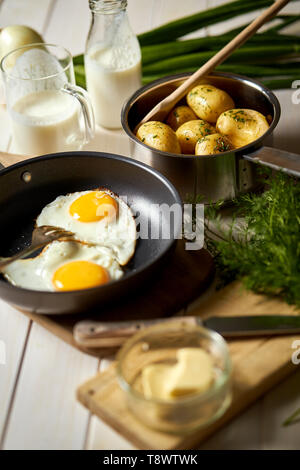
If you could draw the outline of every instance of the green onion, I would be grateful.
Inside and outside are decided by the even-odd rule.
[[[81,87],[86,88],[86,82],[84,66],[82,65],[74,65],[74,71],[76,79],[76,84]]]
[[[157,44],[176,39],[194,31],[198,30],[202,28],[234,17],[246,13],[260,9],[273,4],[273,0],[236,0],[227,4],[208,9],[199,13],[188,16],[162,25],[138,36],[141,45]]]
[[[294,76],[284,78],[270,79],[265,79],[261,80],[262,82],[267,88],[272,89],[282,89],[291,88],[291,86],[294,81],[299,79],[299,74]]]
[[[77,65],[84,65],[84,55],[82,54],[78,55],[73,57],[73,62],[74,66]]]
[[[300,15],[279,15],[274,19],[281,19],[282,21],[281,23],[268,29],[266,32],[269,33],[275,33],[279,32],[286,27],[300,20]]]
[[[279,32],[287,26],[296,22],[300,20],[300,15],[278,15],[275,17],[270,19],[266,24],[271,23],[272,23],[277,20],[281,21],[282,22],[275,26],[272,26],[264,31],[264,32],[257,34],[273,34]],[[233,33],[231,34],[236,35],[248,26],[249,26],[250,23],[246,23],[248,24],[244,24],[225,33],[226,34]]]
[[[249,64],[253,59],[256,63],[260,58],[266,63],[266,58],[270,59],[276,57],[284,57],[294,55],[299,56],[300,52],[300,45],[296,44],[291,45],[273,46],[262,46],[252,47],[244,46],[234,52],[227,60],[229,62],[241,62],[245,61]],[[218,52],[216,51],[207,51],[205,52],[198,52],[170,58],[153,63],[144,66],[143,71],[145,74],[168,73],[172,73],[176,70],[191,67],[199,67],[206,62]]]
[[[228,33],[223,35],[200,38],[188,40],[168,42],[160,45],[144,46],[142,50],[143,65],[145,65],[168,58],[186,54],[190,52],[197,52],[211,50],[216,50],[227,44],[235,35],[235,34]],[[279,46],[288,45],[300,46],[300,38],[296,36],[271,34],[261,33],[263,34],[257,34],[247,41],[247,45],[252,46],[268,46],[278,44]]]
[[[293,75],[292,71],[288,73],[281,73],[275,70],[270,73],[270,69],[260,70],[246,70],[246,66],[240,65],[237,68],[232,70],[232,72],[238,73],[244,75],[257,79],[265,86],[270,89],[282,89],[291,88],[292,83],[296,80],[299,79],[299,75]],[[163,78],[166,75],[144,75],[142,81],[143,85],[149,84],[155,80]],[[229,68],[225,67],[221,71],[229,72],[231,71]],[[184,72],[182,69],[178,73]],[[264,73],[268,71],[268,74]]]
[[[299,66],[292,66],[288,63],[284,64],[280,67],[276,66],[271,67],[263,65],[254,65],[242,64],[236,63],[238,64],[223,64],[217,67],[216,71],[235,73],[245,75],[252,77],[277,77],[281,76],[296,75],[299,71]],[[197,68],[188,68],[186,69],[177,69],[175,72],[176,74],[192,72],[196,72]],[[152,77],[152,80],[162,78],[166,74],[160,74],[152,75],[144,74],[144,76],[149,82],[149,77]]]

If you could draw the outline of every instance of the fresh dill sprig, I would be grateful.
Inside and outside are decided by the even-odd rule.
[[[261,194],[246,194],[233,201],[233,221],[227,229],[220,228],[222,218],[219,211],[222,204],[220,203],[217,208],[210,206],[206,212],[206,239],[207,247],[212,253],[215,259],[219,274],[224,282],[228,282],[234,279],[240,279],[246,288],[258,293],[280,297],[288,303],[300,308],[300,185],[296,180],[280,172],[272,176],[269,172],[265,181],[268,186],[266,191]],[[244,223],[235,231],[236,218],[244,217]],[[217,235],[211,228],[212,223],[218,226]]]

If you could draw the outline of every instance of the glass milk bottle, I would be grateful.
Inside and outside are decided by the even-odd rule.
[[[124,103],[141,85],[141,50],[137,39],[131,29],[126,12],[127,0],[88,0],[92,14],[92,21],[86,45],[85,60],[85,67],[87,87],[90,96],[94,111],[96,123],[101,126],[108,128],[121,128],[121,110]]]

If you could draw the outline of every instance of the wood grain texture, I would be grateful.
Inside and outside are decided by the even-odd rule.
[[[241,26],[250,22],[254,19],[260,14],[262,10],[258,8],[258,10],[238,16],[216,24],[208,26],[207,31],[207,35],[213,35],[222,34],[225,32],[235,28]],[[208,0],[208,7],[211,8],[227,3],[224,0]]]
[[[97,371],[98,365],[98,360],[77,351],[59,340],[44,329],[37,325],[33,325],[29,338],[27,349],[17,388],[15,400],[10,417],[7,431],[4,442],[4,449],[57,449],[77,449],[82,447],[84,441],[89,415],[76,401],[74,391],[78,383]]]
[[[261,433],[262,449],[267,450],[285,449],[289,450],[296,449],[300,450],[300,436],[299,432],[300,426],[300,421],[296,424],[291,425],[287,427],[283,426],[284,421],[296,411],[300,406],[300,371],[299,364],[296,368],[296,373],[292,375],[289,379],[270,391],[270,393],[264,397],[262,404]]]
[[[259,397],[291,373],[296,371],[296,366],[291,362],[292,344],[296,337],[292,336],[285,337],[236,340],[228,342],[233,365],[233,398],[231,406],[222,418],[208,428],[186,436],[173,436],[151,430],[136,420],[127,409],[126,396],[119,386],[116,378],[114,363],[105,371],[81,386],[78,390],[78,398],[82,404],[116,430],[132,443],[142,449],[183,449],[195,447],[200,442],[204,440],[252,403]],[[247,312],[253,314],[290,314],[295,313],[292,307],[281,301],[244,291],[239,283],[233,283],[205,302],[192,313],[197,314],[203,318],[211,316],[241,316]]]
[[[47,21],[47,20],[53,0],[43,0],[42,6],[40,0],[3,0],[2,3],[0,13],[0,28],[14,24],[23,24],[35,29],[40,33],[44,33],[44,27]]]
[[[25,160],[28,159],[32,158],[32,156],[27,156],[5,152],[0,152],[0,164],[5,168]]]
[[[72,413],[73,401],[64,401],[65,385],[64,371],[65,365],[65,354],[69,354],[69,347],[63,348],[61,340],[54,340],[51,335],[42,333],[31,336],[31,347],[25,350],[25,362],[35,364],[40,353],[39,348],[33,346],[42,338],[44,348],[49,350],[49,354],[56,355],[56,348],[62,356],[52,368],[45,364],[49,378],[48,386],[52,396],[54,383],[58,375],[62,380],[55,388],[56,397],[64,406],[64,413],[59,423],[52,406],[48,408],[43,401],[28,399],[28,393],[23,398],[23,407],[28,409],[28,422],[23,424],[22,406],[18,405],[9,424],[10,443],[16,447],[19,441],[14,442],[14,434],[18,435],[18,428],[26,429],[27,435],[23,447],[34,448],[42,441],[44,446],[50,445],[58,449],[66,442],[58,440],[62,432],[77,433],[73,440],[73,445],[80,449],[85,447],[93,449],[125,449],[133,447],[96,417],[92,418],[88,427],[88,419],[83,421],[84,430],[79,435],[72,427]],[[221,449],[232,448],[299,448],[300,422],[289,428],[282,428],[281,422],[299,406],[299,372],[285,381],[266,395],[246,412],[209,439],[201,448]],[[86,28],[90,20],[86,0],[76,1],[76,8],[64,7],[67,2],[70,6],[71,0],[2,0],[0,7],[0,27],[10,24],[28,24],[44,34],[46,39],[62,45],[69,43],[73,53],[84,51],[78,48],[85,40],[83,28],[77,30],[74,45],[69,42],[72,32],[67,30],[78,24]],[[141,32],[177,17],[192,13],[226,0],[161,0],[129,0],[128,9],[131,23],[136,32]],[[15,380],[15,374],[26,338],[27,328],[18,327],[18,317],[26,326],[29,322],[18,312],[3,302],[0,309],[0,339],[5,336],[11,359],[7,368],[0,365],[0,392],[4,384],[12,384]],[[299,106],[291,104],[291,89],[276,92],[283,110],[280,122],[275,132],[274,145],[292,152],[298,152]],[[120,131],[108,132],[98,128],[96,138],[90,149],[113,152],[130,156],[128,138]],[[199,34],[220,33],[243,24],[253,18],[256,13],[243,16],[240,20],[236,18],[219,25],[204,28]],[[5,107],[0,107],[0,150],[6,151],[10,138],[10,127]],[[22,377],[23,385],[27,380],[32,386],[32,395],[37,397],[44,384],[38,378],[32,385],[31,368],[27,365],[26,374]],[[0,414],[2,418],[3,404],[10,402],[12,388],[4,388],[5,396],[0,396]],[[290,12],[299,13],[299,2],[293,2],[285,8],[284,13]],[[299,24],[295,24],[285,29],[286,34],[299,34]],[[35,418],[31,424],[31,416],[41,413],[47,418],[47,424],[42,420],[38,424]],[[71,367],[76,368],[81,353],[77,353]],[[74,383],[74,388],[69,393],[73,393],[78,383]],[[251,343],[249,351],[257,346]],[[191,37],[198,36],[198,33],[191,33]],[[87,375],[94,373],[88,370]],[[85,430],[89,429],[87,437]],[[51,8],[56,5],[55,11]]]
[[[261,436],[262,414],[262,407],[263,399],[256,402],[243,413],[216,432],[199,447],[200,450],[217,450],[221,449],[234,450],[253,450],[261,448]]]
[[[29,327],[30,322],[29,320],[2,301],[0,301],[0,335],[1,349],[5,354],[4,361],[0,363],[0,437],[1,437],[10,408],[15,385],[17,381],[19,371],[22,365],[22,357],[26,344],[26,337]]]
[[[59,44],[67,49],[74,55],[82,53],[85,48],[85,44],[88,32],[90,26],[91,16],[89,8],[88,1],[76,0],[58,0],[53,3],[53,8],[51,11],[44,34],[44,40],[50,43]]]
[[[114,450],[133,450],[135,449],[133,445],[116,431],[96,416],[92,414],[89,429],[86,445],[86,450],[105,450],[109,449]],[[100,363],[99,372],[103,372],[110,366],[114,359],[113,357],[109,359],[103,359]]]
[[[160,25],[192,14],[198,12],[202,11],[209,7],[211,0],[187,0],[183,1],[175,0],[153,0],[153,9],[151,19],[151,28],[156,27]],[[204,37],[207,33],[207,28],[203,28],[200,30],[186,35],[185,39],[190,39],[196,37]]]
[[[0,339],[4,339],[6,346],[7,358],[7,362],[5,366],[0,366],[1,379],[0,384],[0,442],[2,443],[8,429],[10,416],[14,405],[14,400],[19,378],[23,365],[23,360],[26,355],[27,342],[30,329],[30,322],[8,305],[1,301],[0,306]],[[1,3],[0,18],[0,26],[3,27],[16,23],[25,24],[43,33],[53,2],[53,0],[44,0],[42,9],[39,0],[4,0]],[[6,152],[9,148],[11,143],[11,128],[10,121],[7,114],[6,106],[0,105],[0,149]],[[17,157],[9,157],[9,165],[13,159],[15,164],[17,161]],[[0,79],[0,86],[2,89],[2,82]],[[4,92],[1,88],[0,94]]]

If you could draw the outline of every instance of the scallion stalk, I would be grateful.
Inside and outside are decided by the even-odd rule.
[[[236,34],[227,33],[222,35],[179,41],[175,41],[157,45],[146,46],[142,47],[142,56],[144,65],[150,64],[154,62],[163,60],[171,57],[175,57],[193,52],[198,52],[210,50],[215,50],[219,49],[228,43]],[[257,34],[247,41],[247,46],[269,46],[277,44],[280,46],[287,45],[291,45],[300,46],[300,38],[296,36],[271,34],[261,33],[263,34]]]
[[[281,78],[276,78],[272,79],[266,78],[260,81],[268,88],[273,89],[282,89],[291,88],[292,83],[297,80],[299,80],[299,73],[298,75]]]
[[[225,4],[173,21],[153,29],[138,36],[141,45],[160,44],[164,42],[174,40],[178,38],[207,26],[218,23],[225,20],[266,7],[272,4],[274,0],[237,0]]]
[[[280,19],[283,21],[282,22],[268,29],[267,29],[266,33],[277,33],[279,32],[286,27],[300,20],[300,15],[279,15],[274,19]]]
[[[289,63],[282,64],[282,66],[273,66],[260,65],[242,64],[236,63],[238,64],[223,64],[217,67],[216,71],[224,72],[235,73],[252,77],[275,77],[291,75],[298,75],[299,67],[292,65],[291,67]],[[196,68],[188,68],[184,69],[178,69],[174,72],[177,74],[184,73],[193,72],[197,70]],[[152,75],[144,74],[144,77],[153,77],[160,78],[166,75],[164,74],[160,74]]]
[[[285,58],[293,56],[299,57],[300,53],[300,46],[297,44],[288,44],[290,45],[266,46],[260,46],[254,47],[244,46],[234,52],[227,60],[227,62],[241,62],[245,61],[249,63],[254,60],[256,64],[260,59],[266,62],[266,58],[271,59],[285,57]],[[203,64],[208,61],[211,57],[217,53],[217,50],[213,51],[198,52],[174,57],[152,63],[143,67],[143,72],[149,75],[159,73],[173,73],[175,70],[195,67],[199,68]]]

